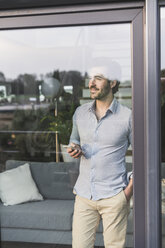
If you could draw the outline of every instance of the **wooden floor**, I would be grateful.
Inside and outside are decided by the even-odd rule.
[[[72,246],[70,245],[66,245],[50,244],[39,244],[29,243],[13,242],[2,242],[0,246],[0,248],[72,248]],[[96,248],[104,248],[102,247],[97,247],[99,246],[95,247]]]

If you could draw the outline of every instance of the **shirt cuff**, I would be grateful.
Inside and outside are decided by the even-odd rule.
[[[80,145],[80,142],[78,140],[74,139],[73,139],[69,141],[69,145],[68,145],[69,147],[71,143],[73,143],[79,145]]]
[[[128,172],[127,175],[127,181],[129,184],[130,179],[133,178],[133,172],[131,171],[132,172]]]

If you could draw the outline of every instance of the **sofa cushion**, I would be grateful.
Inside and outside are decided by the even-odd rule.
[[[23,204],[11,206],[4,206],[1,202],[0,204],[1,226],[3,228],[8,228],[6,227],[15,228],[23,228],[34,229],[57,230],[64,230],[66,231],[71,230],[72,226],[72,217],[73,213],[74,201],[72,200],[43,200],[45,201],[37,202],[25,203]]]
[[[39,191],[45,199],[60,199],[69,200],[74,199],[73,188],[74,182],[71,181],[71,177],[70,173],[74,171],[78,174],[78,166],[76,163],[72,163],[68,162],[69,163],[59,162],[60,163],[52,162],[28,162],[30,165],[31,172],[34,180],[38,187]],[[15,168],[25,163],[25,161],[8,160],[6,163],[6,170],[10,169]]]
[[[5,172],[0,173],[0,197],[5,206],[19,204],[25,202],[37,200],[43,200],[43,196],[39,193],[35,183],[31,175],[30,167],[31,166],[27,163],[23,165]]]

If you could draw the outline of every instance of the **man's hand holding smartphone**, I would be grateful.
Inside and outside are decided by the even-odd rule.
[[[75,158],[76,159],[80,157],[81,157],[82,153],[81,147],[79,145],[72,143],[71,143],[69,147],[68,145],[67,151],[71,157]]]

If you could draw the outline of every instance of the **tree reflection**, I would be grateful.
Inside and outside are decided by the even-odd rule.
[[[20,74],[15,80],[10,80],[6,79],[4,74],[0,71],[0,113],[1,121],[0,128],[1,132],[0,134],[1,138],[0,147],[2,152],[5,150],[14,152],[14,159],[24,159],[33,160],[47,156],[47,160],[54,160],[53,155],[55,148],[54,135],[52,135],[55,131],[59,131],[59,142],[63,144],[68,144],[72,126],[72,116],[75,110],[80,104],[80,99],[82,96],[82,90],[84,86],[85,78],[79,71],[63,71],[55,70],[53,71],[41,76],[39,80],[35,74]],[[41,94],[41,86],[45,76],[55,78],[59,80],[62,86],[62,87],[58,100],[58,117],[54,115],[54,101],[45,97]],[[65,90],[65,86],[71,86],[72,90],[68,92]]]

